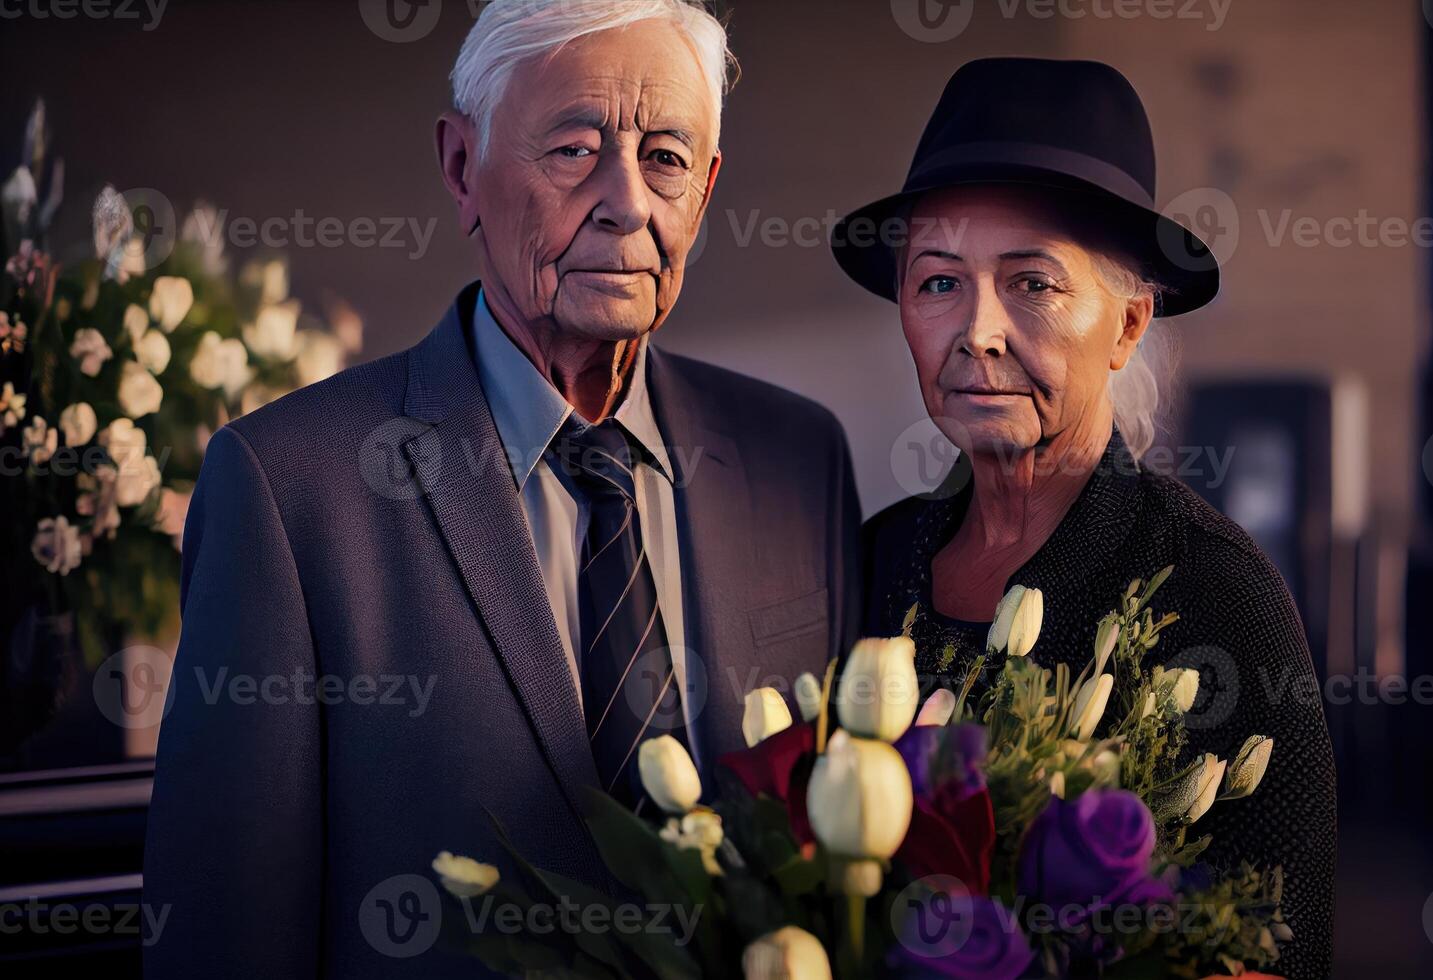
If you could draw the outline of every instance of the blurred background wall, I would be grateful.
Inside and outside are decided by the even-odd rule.
[[[1407,676],[1427,670],[1425,514],[1433,468],[1427,447],[1428,232],[1412,224],[1427,211],[1428,22],[1417,0],[1142,0],[964,0],[734,0],[723,4],[743,73],[724,114],[724,168],[701,248],[679,305],[659,338],[666,347],[769,379],[828,404],[850,435],[867,514],[914,490],[911,446],[933,447],[892,307],[843,279],[824,239],[834,216],[899,187],[921,126],[950,73],[966,59],[1001,54],[1104,59],[1124,71],[1142,95],[1153,121],[1160,165],[1160,204],[1199,226],[1225,263],[1224,292],[1205,310],[1155,327],[1178,335],[1182,385],[1163,442],[1178,451],[1198,432],[1245,432],[1253,465],[1236,487],[1209,465],[1177,473],[1251,527],[1288,540],[1286,575],[1307,577],[1300,595],[1321,675]],[[237,219],[399,219],[405,226],[395,246],[285,244],[295,294],[313,306],[342,296],[366,322],[364,357],[382,356],[419,340],[471,275],[469,257],[438,177],[431,144],[432,120],[447,105],[446,75],[480,2],[170,2],[157,22],[138,5],[135,19],[7,15],[0,23],[0,134],[17,134],[34,97],[46,98],[58,153],[66,157],[68,203],[54,240],[86,242],[89,203],[102,184],[154,190],[182,211],[203,198]],[[1426,805],[1428,705],[1325,704],[1340,756],[1344,803],[1337,947],[1343,975],[1424,975],[1433,966]],[[1244,400],[1254,382],[1288,381],[1282,395]]]

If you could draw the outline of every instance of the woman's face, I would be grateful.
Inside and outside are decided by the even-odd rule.
[[[1152,298],[1124,299],[1113,294],[1097,272],[1094,255],[1080,245],[1050,204],[1028,187],[970,186],[933,193],[919,201],[911,218],[910,243],[901,257],[899,304],[904,333],[914,358],[923,399],[931,417],[951,441],[966,452],[1016,455],[1046,444],[1061,433],[1089,432],[1094,439],[1111,412],[1107,386],[1109,372],[1124,367],[1152,314]]]

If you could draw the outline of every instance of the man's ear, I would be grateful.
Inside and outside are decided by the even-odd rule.
[[[445,185],[457,206],[459,222],[465,234],[470,234],[479,221],[480,209],[475,186],[470,177],[470,163],[477,158],[476,128],[471,119],[456,110],[448,110],[439,117],[435,125],[435,146],[441,174]]]
[[[723,158],[720,149],[716,149],[706,182],[703,200],[696,219],[699,225],[703,218],[710,203]]]
[[[1129,361],[1143,336],[1152,322],[1154,301],[1153,296],[1147,292],[1144,292],[1126,302],[1123,309],[1123,324],[1121,333],[1111,354],[1110,370],[1115,371],[1121,370]]]

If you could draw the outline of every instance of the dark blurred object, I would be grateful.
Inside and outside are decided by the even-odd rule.
[[[1199,449],[1198,459],[1227,459],[1228,468],[1202,469],[1181,477],[1212,505],[1240,525],[1277,566],[1299,608],[1319,676],[1326,677],[1329,667],[1331,560],[1335,482],[1333,399],[1330,384],[1319,381],[1252,379],[1244,381],[1191,385],[1180,455]]]
[[[0,948],[0,977],[67,976],[139,977],[142,946],[162,929],[164,910],[141,906],[141,857],[146,809],[152,786],[152,763],[144,762],[0,775],[0,909],[6,910],[7,924],[21,923],[21,930],[5,929]]]
[[[73,614],[46,614],[32,606],[26,609],[10,633],[4,659],[0,661],[0,758],[13,754],[28,737],[43,727],[55,716],[66,693],[72,687],[79,672],[79,654]]]

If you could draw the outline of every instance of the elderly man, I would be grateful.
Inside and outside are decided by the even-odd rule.
[[[463,291],[441,323],[413,349],[349,371],[234,422],[212,439],[184,541],[183,632],[159,754],[146,857],[146,899],[168,915],[146,965],[153,976],[471,976],[476,968],[435,941],[444,912],[427,866],[441,849],[460,850],[509,869],[495,824],[543,868],[601,885],[604,873],[579,812],[592,787],[643,806],[630,772],[636,741],[665,731],[687,743],[705,774],[720,753],[740,746],[743,692],[821,669],[852,631],[857,506],[843,433],[827,410],[757,381],[658,351],[648,340],[672,310],[719,168],[718,127],[728,59],[723,28],[698,6],[677,0],[495,0],[474,26],[453,72],[455,108],[437,122],[437,156],[482,279]]]

